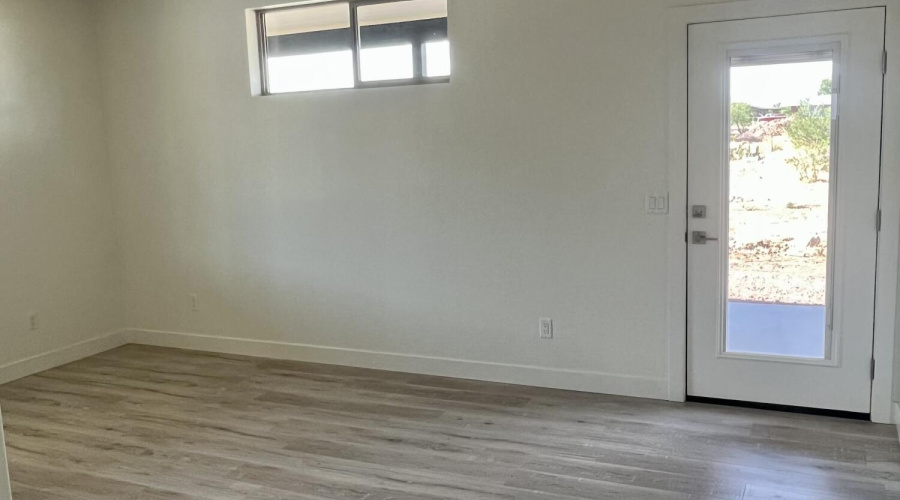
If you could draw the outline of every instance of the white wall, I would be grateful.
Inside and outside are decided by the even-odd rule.
[[[893,414],[894,423],[898,424],[898,430],[900,430],[900,324],[896,325],[897,330],[895,333],[893,377],[893,385],[892,400],[894,403]],[[896,306],[900,309],[900,303]],[[898,294],[900,294],[900,290],[898,290]]]
[[[894,355],[893,378],[893,389],[892,400],[896,403],[900,403],[900,321],[896,325],[896,329],[894,343]],[[900,414],[894,414],[895,423],[900,424]],[[898,299],[897,310],[900,310],[900,288],[898,288]],[[900,410],[900,406],[896,406],[895,413]]]
[[[85,0],[1,0],[0,5],[0,236],[0,367],[18,361],[105,334],[121,327],[121,280],[102,99],[95,1]],[[28,314],[38,312],[39,330],[30,332]]]
[[[624,392],[666,396],[666,298],[665,217],[643,214],[644,195],[666,189],[667,87],[666,7],[679,2],[652,0],[455,0],[449,7],[455,71],[452,84],[251,98],[243,9],[265,5],[265,0],[110,0],[103,2],[102,43],[112,158],[119,196],[118,215],[124,250],[126,324],[139,328],[376,351],[609,374],[612,384],[638,382]],[[554,318],[557,337],[552,343],[538,340],[537,323],[542,315]],[[201,311],[191,312],[190,293],[199,293]]]
[[[15,372],[18,362],[91,339],[121,327],[121,269],[113,216],[112,188],[103,113],[95,2],[86,0],[1,0],[0,5],[0,236],[0,358],[3,375]],[[2,429],[0,424],[0,499],[11,499]],[[31,312],[38,313],[38,330],[31,332],[28,317]]]

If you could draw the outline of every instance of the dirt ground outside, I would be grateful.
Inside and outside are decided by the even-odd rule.
[[[757,124],[755,128],[767,128],[771,133],[744,134],[732,143],[732,160],[730,166],[729,261],[729,300],[785,304],[826,305],[827,254],[829,211],[829,173],[823,173],[818,182],[803,182],[796,168],[786,161],[797,154],[784,129],[785,123]]]

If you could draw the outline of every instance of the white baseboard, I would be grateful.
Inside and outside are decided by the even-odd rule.
[[[118,331],[99,336],[82,342],[56,349],[52,351],[0,366],[0,385],[95,355],[123,345],[127,343],[127,331]]]
[[[657,399],[666,399],[668,395],[668,379],[512,364],[496,363],[363,350],[223,337],[194,334],[133,329],[114,332],[46,353],[0,366],[0,385],[98,354],[130,343],[277,359],[348,366],[476,380],[597,393]]]
[[[656,378],[510,364],[495,363],[362,350],[212,336],[195,334],[142,330],[135,329],[128,332],[125,337],[130,343],[277,359],[348,366],[476,380],[597,393],[657,399],[666,399],[668,395],[668,379]]]

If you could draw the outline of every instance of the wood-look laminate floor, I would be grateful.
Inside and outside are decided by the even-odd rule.
[[[76,499],[219,499],[358,499],[547,499],[900,499],[900,447],[893,427],[836,419],[585,394],[423,376],[135,346],[128,346],[0,387],[0,406],[4,412],[15,500]]]

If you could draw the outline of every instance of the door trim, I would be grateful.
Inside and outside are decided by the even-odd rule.
[[[726,348],[726,330],[724,326],[729,302],[727,292],[730,258],[727,245],[720,245],[721,273],[725,278],[724,289],[716,290],[722,300],[720,314],[720,328],[716,336],[718,344],[716,358],[829,367],[841,367],[841,352],[843,343],[840,335],[836,335],[833,326],[835,297],[843,292],[837,272],[836,246],[838,227],[838,181],[842,167],[838,162],[839,156],[837,148],[840,134],[840,112],[844,97],[840,92],[832,103],[838,119],[832,122],[830,140],[832,147],[830,155],[828,206],[828,233],[826,295],[827,326],[825,334],[825,358],[808,358],[783,355],[728,352]],[[832,79],[840,85],[850,38],[843,35],[802,37],[731,44],[720,63],[730,68],[732,56],[750,57],[758,60],[783,54],[831,52],[834,69]],[[722,191],[724,198],[717,200],[723,208],[722,226],[718,228],[718,235],[728,235],[731,212],[728,199],[730,171],[730,162],[723,157]],[[730,95],[731,72],[725,72],[725,95]],[[731,141],[724,133],[720,140]]]
[[[886,9],[886,45],[889,59],[884,85],[882,136],[882,165],[880,195],[880,208],[883,212],[882,229],[879,234],[877,253],[874,342],[875,373],[872,387],[871,420],[880,423],[892,423],[893,374],[897,302],[898,262],[900,255],[900,56],[900,0],[746,0],[739,2],[671,8],[669,14],[669,99],[668,180],[671,211],[667,221],[667,300],[669,401],[686,401],[687,371],[687,247],[688,209],[687,205],[688,27],[695,24],[878,7]]]

